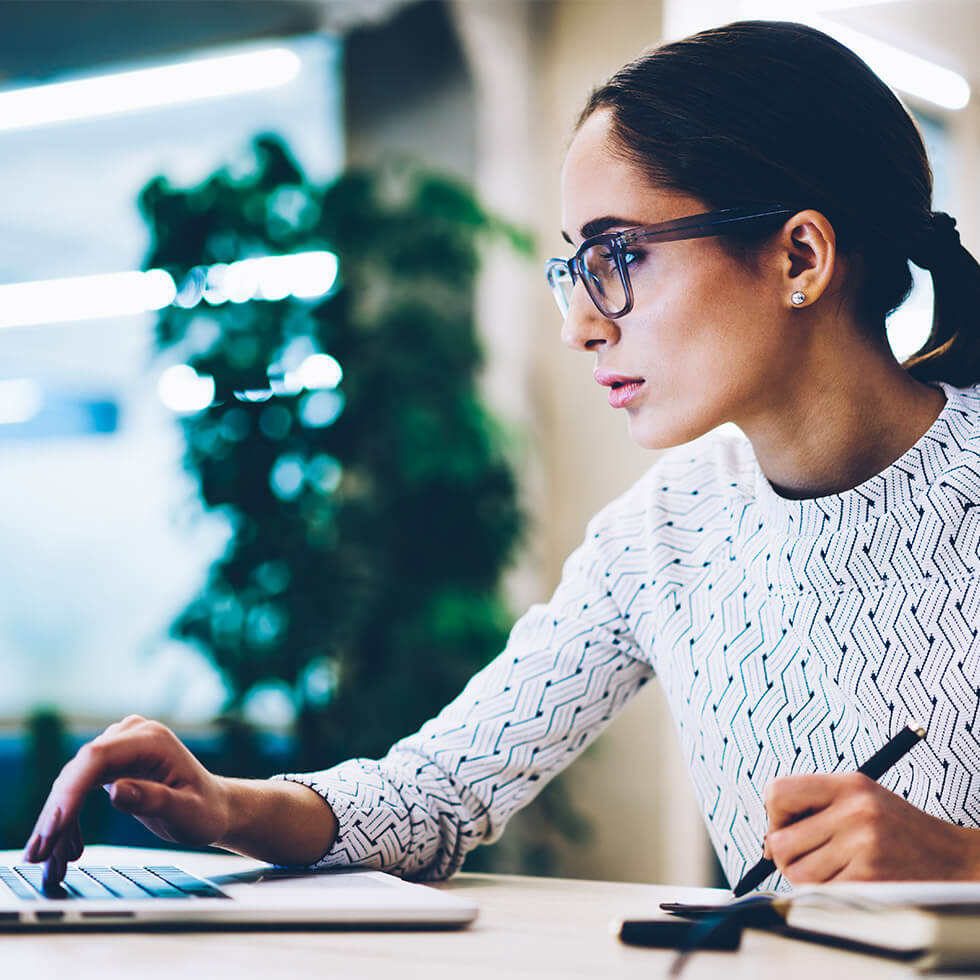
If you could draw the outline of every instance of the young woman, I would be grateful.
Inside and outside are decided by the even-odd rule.
[[[733,421],[746,438],[716,435],[660,458],[639,483],[595,517],[550,603],[532,608],[516,625],[505,650],[439,715],[378,760],[355,759],[322,772],[262,781],[224,779],[208,773],[164,726],[132,716],[83,747],[57,779],[25,853],[57,879],[83,848],[76,818],[85,794],[98,785],[162,837],[191,844],[214,843],[276,863],[329,866],[360,863],[423,879],[448,876],[475,845],[498,838],[510,816],[584,749],[655,672],[665,688],[713,843],[732,883],[766,851],[789,883],[861,878],[980,878],[980,588],[980,319],[980,266],[961,245],[951,217],[931,212],[931,175],[918,130],[892,92],[851,52],[817,31],[792,23],[740,22],[657,48],[627,65],[593,94],[580,119],[562,174],[563,225],[575,257],[548,262],[548,278],[564,314],[563,341],[595,358],[595,377],[645,449],[679,446]],[[924,350],[903,366],[885,341],[885,318],[911,290],[908,259],[933,273],[934,327]],[[877,783],[852,772],[913,716],[928,724],[928,738]]]

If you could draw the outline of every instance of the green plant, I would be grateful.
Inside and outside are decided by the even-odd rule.
[[[474,381],[481,358],[472,323],[472,292],[481,235],[506,234],[517,246],[527,246],[523,236],[488,216],[465,189],[444,179],[397,166],[381,173],[348,173],[327,188],[312,186],[278,140],[263,136],[255,142],[256,168],[243,178],[222,170],[197,187],[178,190],[159,177],[145,188],[140,202],[153,236],[147,264],[167,269],[181,283],[197,268],[258,256],[328,248],[339,257],[340,286],[318,303],[293,299],[165,309],[156,328],[160,349],[175,348],[198,372],[215,378],[217,401],[184,419],[187,467],[197,477],[204,505],[227,515],[233,532],[226,554],[214,564],[205,589],[182,614],[174,630],[207,652],[231,685],[230,717],[255,687],[276,680],[293,692],[299,720],[298,765],[318,768],[353,755],[376,755],[441,708],[502,647],[510,620],[495,587],[518,538],[520,523],[514,477],[502,451],[500,435],[478,400]],[[343,382],[334,392],[305,391],[261,401],[238,400],[233,393],[270,389],[269,368],[316,351],[330,353],[344,368]]]

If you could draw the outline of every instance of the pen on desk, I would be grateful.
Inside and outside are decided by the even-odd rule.
[[[857,771],[874,780],[878,780],[912,748],[926,736],[926,728],[917,721],[910,721],[907,725],[861,766]],[[777,869],[773,861],[763,857],[754,867],[750,869],[734,887],[733,892],[735,897],[741,897],[756,887]]]

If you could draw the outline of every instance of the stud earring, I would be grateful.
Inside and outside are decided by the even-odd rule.
[[[805,302],[806,298],[805,293],[798,291],[793,293],[791,297],[791,301],[794,305],[799,306]]]

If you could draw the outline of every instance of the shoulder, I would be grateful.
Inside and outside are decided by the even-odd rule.
[[[946,394],[948,403],[941,416],[947,416],[946,428],[953,437],[955,443],[976,453],[980,452],[980,383],[964,387],[957,387],[947,383],[939,383]]]

